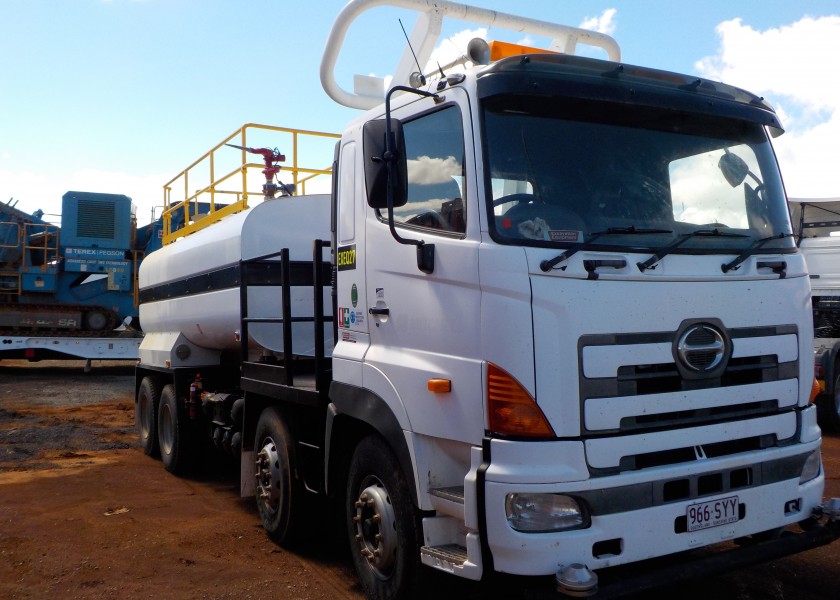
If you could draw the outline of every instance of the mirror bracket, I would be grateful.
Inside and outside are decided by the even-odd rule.
[[[406,158],[398,156],[396,149],[396,140],[391,125],[391,110],[390,103],[393,93],[401,91],[435,99],[440,98],[437,94],[405,86],[395,86],[388,91],[385,101],[385,111],[386,130],[385,151],[382,158],[386,165],[388,183],[386,195],[387,199],[388,223],[391,234],[397,242],[407,245],[415,245],[417,249],[417,266],[420,271],[429,274],[434,271],[435,261],[435,244],[428,244],[422,240],[406,238],[402,237],[396,230],[394,218],[394,186],[396,182],[396,177],[394,171],[396,161]]]

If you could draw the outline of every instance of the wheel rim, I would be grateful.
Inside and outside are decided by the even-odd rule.
[[[281,499],[281,473],[279,457],[276,445],[272,439],[265,439],[264,445],[257,455],[256,468],[257,490],[257,499],[270,513],[274,513],[278,510]]]
[[[160,441],[161,449],[165,454],[170,454],[172,450],[174,442],[173,421],[173,417],[171,413],[169,405],[161,403],[160,416],[160,421],[159,425],[160,429]]]
[[[361,484],[362,489],[354,504],[355,539],[358,545],[359,552],[375,575],[381,579],[389,578],[394,566],[398,544],[396,525],[396,517],[387,491],[379,480],[371,477]]]

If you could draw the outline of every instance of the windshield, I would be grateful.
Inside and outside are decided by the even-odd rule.
[[[669,246],[669,253],[740,252],[763,240],[756,253],[794,248],[784,194],[773,152],[762,125],[664,109],[594,101],[562,100],[501,94],[486,99],[483,106],[490,233],[501,243],[565,248],[582,243],[596,247],[623,247],[644,252]]]

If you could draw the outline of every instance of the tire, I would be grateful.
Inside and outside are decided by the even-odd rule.
[[[195,450],[192,443],[190,424],[184,417],[183,411],[179,409],[174,386],[168,383],[162,390],[159,403],[157,424],[159,446],[161,459],[166,470],[174,474],[185,474],[195,467]]]
[[[835,377],[833,382],[833,386],[829,393],[823,394],[817,398],[818,421],[820,426],[824,431],[832,433],[840,431],[840,362],[834,366]]]
[[[304,527],[309,521],[302,514],[304,490],[301,482],[295,477],[293,441],[286,424],[279,411],[273,408],[267,408],[260,416],[256,427],[254,448],[257,455],[255,476],[257,480],[256,501],[262,524],[269,537],[276,543],[282,545],[289,545],[300,540]]]
[[[353,561],[365,592],[370,600],[393,600],[414,597],[421,594],[419,542],[422,538],[419,513],[413,505],[406,480],[392,451],[380,436],[372,435],[363,439],[357,447],[351,460],[345,504],[345,517]]]
[[[135,404],[135,424],[144,453],[149,456],[158,457],[160,453],[157,428],[157,417],[160,398],[160,390],[157,382],[154,378],[146,376],[142,379]]]
[[[835,367],[835,374],[834,385],[832,390],[832,394],[829,398],[827,420],[829,424],[829,430],[835,432],[840,431],[840,362]]]

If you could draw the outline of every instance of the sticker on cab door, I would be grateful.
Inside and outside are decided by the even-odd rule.
[[[352,270],[356,268],[356,251],[355,244],[347,246],[342,246],[337,249],[336,257],[337,267],[337,271]]]

